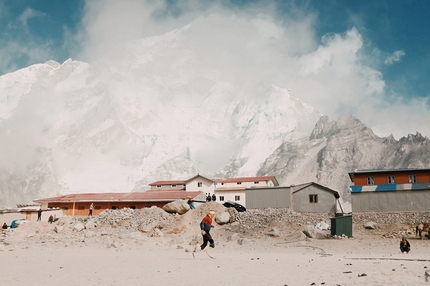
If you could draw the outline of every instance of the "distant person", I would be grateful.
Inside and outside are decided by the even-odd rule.
[[[405,253],[409,253],[410,249],[410,244],[403,235],[401,242],[400,240],[400,249],[402,253],[407,252]]]
[[[51,214],[48,219],[48,222],[52,224],[52,223],[54,220],[53,216]]]
[[[201,233],[203,238],[203,244],[201,245],[201,249],[202,251],[206,247],[208,242],[210,243],[210,247],[214,248],[215,246],[214,241],[210,234],[210,230],[214,227],[212,224],[212,220],[215,214],[215,212],[214,211],[210,211],[202,220],[200,224]]]
[[[4,223],[2,227],[3,230],[7,229],[8,227],[6,223]]]
[[[38,218],[37,216],[37,221],[41,221],[41,219],[42,211],[40,207],[38,211],[37,210]]]
[[[206,198],[206,201],[209,202],[212,200],[210,193],[209,192]]]
[[[92,216],[93,208],[94,210],[94,205],[92,202],[89,208],[89,212],[88,216]]]
[[[214,201],[216,201],[216,197],[214,193],[212,196],[212,201],[216,202]]]
[[[191,199],[191,197],[190,196],[186,197],[188,198],[187,202],[190,208],[191,209],[195,209],[195,207],[193,203],[195,202]]]

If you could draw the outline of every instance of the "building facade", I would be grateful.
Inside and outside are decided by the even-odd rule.
[[[248,209],[261,208],[289,208],[296,212],[331,212],[335,213],[337,210],[337,205],[339,197],[340,197],[338,192],[326,187],[313,182],[299,185],[292,185],[288,187],[280,186],[281,187],[261,188],[246,188],[246,204]]]
[[[187,200],[187,197],[196,198],[200,197],[201,200],[205,196],[198,192],[186,192],[183,190],[167,190],[163,191],[153,190],[149,190],[145,192],[125,193],[96,193],[74,194],[36,200],[34,201],[41,204],[42,209],[55,208],[59,208],[63,210],[63,215],[80,216],[87,216],[89,213],[90,204],[94,204],[92,215],[96,215],[101,212],[108,209],[118,209],[127,208],[138,209],[155,206],[162,207],[166,204],[179,199]]]
[[[373,170],[356,170],[348,174],[353,184],[350,188],[351,192],[352,208],[354,212],[390,212],[413,211],[428,211],[428,204],[430,197],[430,169],[377,169]]]
[[[238,178],[220,179],[216,181],[216,185],[215,192],[217,200],[221,203],[228,201],[238,203],[246,207],[246,188],[271,188],[279,185],[275,177],[276,176],[262,176],[260,177],[244,177]]]

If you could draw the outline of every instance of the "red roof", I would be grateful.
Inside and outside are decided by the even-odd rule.
[[[200,192],[187,192],[182,190],[178,190],[151,190],[144,192],[122,193],[94,193],[72,194],[55,197],[33,200],[36,202],[42,203],[61,202],[96,202],[109,201],[140,202],[163,201],[172,201],[178,199],[186,199],[188,195],[194,198],[200,194]]]
[[[186,183],[186,181],[184,180],[173,180],[169,181],[157,181],[150,184],[149,184],[150,186],[159,185],[185,185]]]
[[[246,182],[265,181],[269,181],[276,177],[272,176],[262,176],[260,177],[247,177],[235,178],[221,179],[216,181],[219,183],[227,183],[242,182]]]

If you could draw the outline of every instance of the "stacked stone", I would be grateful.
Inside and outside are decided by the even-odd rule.
[[[379,224],[396,224],[394,223],[403,224],[416,224],[422,222],[430,222],[430,212],[397,212],[383,213],[374,212],[370,213],[353,213],[353,223],[364,223],[370,221],[375,222]]]

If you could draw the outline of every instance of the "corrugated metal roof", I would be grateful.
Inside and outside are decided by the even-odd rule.
[[[150,186],[159,185],[185,185],[186,183],[186,181],[184,180],[167,180],[163,181],[157,181],[150,184],[149,184]]]
[[[72,194],[61,196],[35,200],[35,202],[43,203],[56,202],[90,202],[113,201],[131,201],[135,202],[140,201],[140,202],[161,201],[172,201],[178,199],[186,199],[188,195],[193,198],[199,195],[201,192],[188,192],[181,190],[151,190],[146,192],[122,193],[94,193]]]
[[[215,191],[233,191],[244,190],[247,188],[244,186],[241,186],[237,187],[224,187],[216,188]]]
[[[220,179],[216,181],[219,183],[225,183],[242,182],[247,182],[264,181],[268,181],[273,179],[274,178],[276,177],[272,176],[262,176],[260,177],[244,177],[236,178]]]

